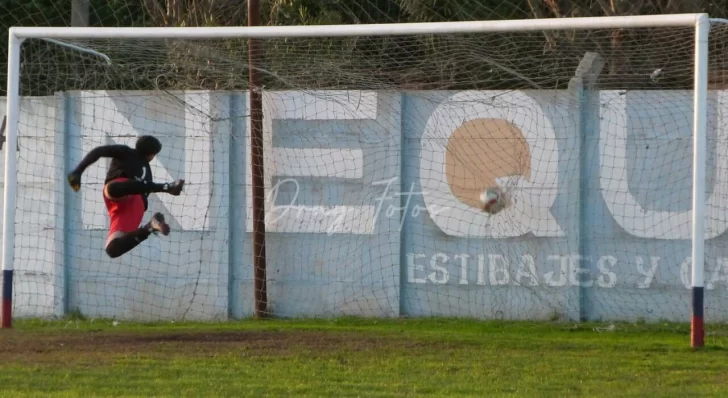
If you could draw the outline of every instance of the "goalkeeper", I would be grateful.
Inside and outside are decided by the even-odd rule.
[[[148,194],[162,192],[177,196],[181,194],[185,181],[181,179],[171,183],[154,183],[149,163],[162,149],[161,141],[152,136],[140,136],[134,148],[124,145],[109,145],[96,147],[88,153],[68,176],[68,181],[74,191],[79,191],[83,172],[102,157],[113,159],[106,175],[103,192],[105,202],[110,219],[110,227],[105,246],[106,253],[112,258],[116,258],[126,253],[148,238],[152,233],[156,234],[160,232],[165,236],[169,234],[170,229],[162,213],[156,212],[147,224],[140,227],[144,213],[148,207]]]

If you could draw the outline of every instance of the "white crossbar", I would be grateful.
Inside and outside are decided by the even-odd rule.
[[[513,20],[418,23],[331,25],[238,27],[157,27],[131,28],[65,27],[12,27],[9,33],[19,39],[34,38],[79,39],[128,38],[168,38],[191,39],[236,38],[320,37],[373,36],[502,32],[523,31],[566,30],[681,26],[694,26],[701,16],[707,18],[707,14],[668,14],[662,15],[599,17],[535,19]]]

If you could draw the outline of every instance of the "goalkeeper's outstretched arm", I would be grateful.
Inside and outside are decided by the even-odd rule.
[[[103,157],[108,158],[115,158],[121,160],[125,158],[129,148],[123,145],[106,145],[102,146],[99,146],[90,151],[79,163],[73,171],[74,174],[78,174],[79,176],[90,166]]]
[[[68,181],[74,191],[78,191],[80,189],[81,181],[81,177],[84,171],[90,166],[103,157],[108,158],[113,158],[123,160],[128,153],[129,147],[122,145],[106,145],[102,146],[99,146],[90,151],[79,163],[68,176]]]

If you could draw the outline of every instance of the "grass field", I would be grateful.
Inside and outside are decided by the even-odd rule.
[[[619,325],[613,328],[585,324],[549,323],[478,322],[453,320],[400,320],[374,321],[345,319],[332,321],[254,320],[218,324],[182,323],[133,324],[104,321],[15,322],[13,330],[0,330],[0,395],[5,396],[274,396],[536,396],[728,396],[728,342],[711,336],[707,340],[712,346],[697,352],[690,350],[687,325]]]

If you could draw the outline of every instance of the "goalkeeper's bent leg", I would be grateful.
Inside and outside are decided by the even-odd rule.
[[[106,246],[105,251],[112,258],[116,258],[126,253],[134,248],[149,237],[149,236],[153,231],[149,226],[145,226],[134,231],[126,233],[109,241]]]
[[[131,232],[123,233],[119,236],[114,238],[107,242],[105,250],[108,255],[112,258],[116,258],[128,252],[134,248],[149,237],[151,233],[160,232],[165,235],[169,235],[169,226],[165,221],[164,216],[160,213],[155,213],[149,222],[143,227]]]

